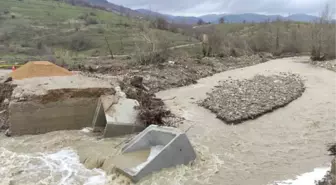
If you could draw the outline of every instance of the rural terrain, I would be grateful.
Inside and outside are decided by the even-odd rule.
[[[177,18],[145,10],[133,10],[101,0],[0,0],[0,161],[5,167],[0,169],[0,185],[43,184],[82,184],[89,185],[122,184],[133,184],[128,178],[116,172],[114,166],[109,163],[119,153],[122,147],[133,135],[104,139],[85,129],[78,131],[57,131],[38,135],[10,136],[9,107],[11,99],[17,98],[13,90],[19,83],[8,77],[11,71],[26,65],[30,61],[49,61],[77,75],[92,79],[88,84],[95,82],[120,87],[126,97],[138,101],[140,109],[139,117],[146,126],[153,124],[177,127],[186,133],[196,152],[198,158],[191,164],[162,170],[145,178],[137,184],[182,184],[283,185],[286,179],[291,179],[320,167],[324,173],[315,179],[317,185],[332,185],[336,180],[335,164],[329,166],[335,155],[335,144],[336,46],[336,26],[328,6],[321,10],[321,16],[308,19],[291,19],[283,17],[263,18],[258,21],[230,21],[220,18],[216,21],[201,22],[199,18],[189,17],[191,24],[173,21]],[[48,79],[44,84],[20,84],[26,87],[47,87],[52,80]],[[75,78],[64,77],[64,84],[72,84]]]

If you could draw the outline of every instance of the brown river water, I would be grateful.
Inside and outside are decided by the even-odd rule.
[[[326,145],[335,139],[336,107],[336,73],[325,69],[315,67],[301,62],[309,59],[305,57],[298,57],[273,60],[266,63],[225,72],[201,79],[194,85],[163,91],[156,94],[159,98],[167,99],[166,104],[176,114],[185,118],[184,123],[179,126],[181,130],[188,130],[187,134],[197,153],[197,158],[195,162],[187,166],[182,165],[175,168],[166,169],[146,177],[137,184],[166,185],[201,185],[205,184],[218,185],[267,185],[275,182],[294,178],[298,175],[312,171],[318,167],[328,167],[331,160],[326,150]],[[2,135],[0,137],[0,185],[106,185],[133,184],[127,178],[115,172],[113,166],[113,162],[120,152],[122,145],[119,144],[132,136],[109,139],[101,139],[89,132],[81,131],[60,131],[40,135],[15,137],[8,138]],[[290,72],[298,74],[304,78],[306,90],[302,96],[285,107],[260,117],[235,126],[228,125],[219,120],[210,111],[198,106],[195,102],[206,97],[206,92],[210,91],[218,82],[229,78],[238,79],[250,78],[257,74],[276,74],[280,72]]]

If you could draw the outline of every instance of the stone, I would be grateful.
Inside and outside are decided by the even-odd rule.
[[[6,98],[3,102],[6,106],[7,105],[9,104],[9,99]]]
[[[11,137],[12,133],[10,130],[11,129],[7,129],[5,132],[5,136],[10,137]]]
[[[123,92],[119,86],[117,86],[116,88],[115,86],[116,95],[121,98],[126,98],[126,94]]]

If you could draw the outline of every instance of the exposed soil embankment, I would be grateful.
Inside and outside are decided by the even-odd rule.
[[[48,90],[47,94],[40,96],[35,97],[31,100],[36,100],[41,102],[42,103],[46,103],[64,100],[71,98],[98,98],[103,95],[108,95],[115,94],[115,90],[111,88],[91,88],[77,89],[71,88],[69,89],[62,89]]]
[[[143,65],[134,64],[122,65],[123,62],[114,62],[101,64],[97,64],[74,66],[73,70],[78,70],[92,73],[101,73],[111,75],[122,75],[131,78],[134,76],[138,76],[143,77],[143,84],[148,87],[150,92],[156,92],[172,88],[185,86],[196,83],[197,80],[204,77],[210,76],[217,73],[225,71],[254,65],[267,61],[269,58],[259,55],[253,55],[251,56],[244,56],[236,58],[235,57],[221,58],[214,58],[206,57],[201,59],[191,58],[167,62],[159,64]]]
[[[3,130],[8,129],[9,125],[8,120],[8,107],[9,103],[13,90],[13,89],[15,86],[10,83],[0,83],[0,131]]]
[[[274,75],[270,76],[256,75],[252,79],[240,80],[228,80],[221,82],[220,86],[218,86],[210,93],[208,93],[208,97],[200,104],[209,109],[217,115],[217,117],[228,123],[237,124],[249,119],[253,119],[286,105],[301,96],[305,89],[304,85],[301,79],[296,75],[288,73],[283,73],[280,75]]]

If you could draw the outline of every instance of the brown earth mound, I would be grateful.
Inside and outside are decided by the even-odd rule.
[[[257,75],[251,79],[241,80],[228,80],[223,82],[212,91],[204,101],[200,103],[202,106],[209,109],[216,114],[219,119],[221,119],[227,123],[233,124],[237,124],[249,119],[254,119],[264,114],[286,105],[301,96],[305,89],[303,82],[297,75],[286,73],[286,74],[267,76]]]
[[[58,66],[50,62],[46,61],[33,61],[27,63],[16,70],[9,75],[15,80],[19,80],[27,78],[40,77],[59,76],[68,76],[73,75],[71,72],[64,68]]]

